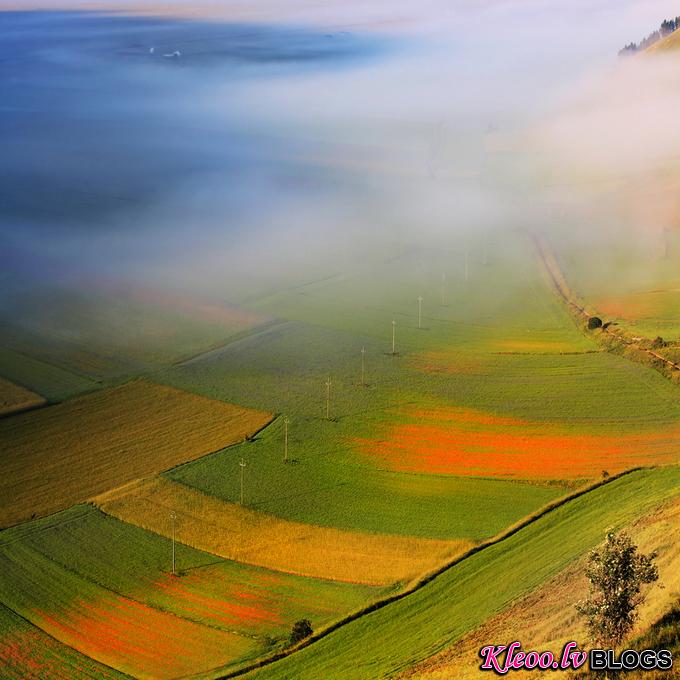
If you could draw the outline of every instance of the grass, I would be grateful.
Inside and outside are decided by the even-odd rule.
[[[676,601],[670,609],[643,634],[635,638],[626,645],[625,649],[643,650],[647,649],[662,650],[669,650],[673,658],[673,665],[677,664],[677,659],[680,652],[680,601]],[[662,680],[673,676],[673,671],[648,671],[636,670],[634,671],[610,671],[607,675],[608,680],[617,680],[623,678],[627,680]],[[596,671],[585,670],[574,674],[573,678],[580,680],[589,680],[593,678],[602,678],[602,674]]]
[[[205,350],[264,322],[265,318],[255,312],[238,309],[222,301],[150,288],[90,282],[78,290],[67,288],[33,291],[16,302],[16,308],[4,319],[3,344],[38,359],[91,379],[109,381],[136,374]]]
[[[277,317],[289,320],[240,337],[208,353],[155,372],[153,379],[202,397],[289,416],[289,463],[283,463],[283,418],[278,418],[251,440],[176,466],[153,484],[153,498],[139,494],[107,509],[168,536],[170,506],[181,500],[177,530],[190,532],[186,542],[241,559],[257,559],[280,569],[298,570],[300,560],[319,560],[313,567],[339,577],[353,568],[363,576],[367,570],[349,556],[372,533],[370,547],[416,545],[412,537],[477,542],[494,535],[572,489],[584,477],[600,476],[598,454],[631,441],[631,450],[647,438],[661,438],[640,452],[650,461],[678,460],[675,436],[680,410],[674,386],[652,371],[605,352],[580,333],[544,279],[523,236],[514,233],[496,247],[488,265],[473,251],[468,282],[462,276],[462,251],[411,253],[308,285],[278,291],[248,303],[260,318]],[[630,475],[567,504],[502,542],[461,562],[414,594],[354,622],[261,673],[266,677],[381,677],[397,672],[440,650],[551,577],[601,539],[605,529],[622,524],[669,496],[680,475],[671,468]],[[266,650],[280,648],[286,618],[267,601],[248,613],[219,585],[221,565],[192,563],[188,546],[180,546],[186,576],[174,580],[166,574],[131,590],[98,559],[99,576],[82,568],[68,588],[72,595],[91,582],[115,594],[84,601],[90,619],[78,621],[71,603],[52,598],[64,610],[43,623],[72,640],[77,624],[93,638],[116,635],[125,651],[134,640],[113,627],[107,611],[122,611],[148,628],[161,624],[155,618],[165,607],[193,625],[207,627],[218,636],[196,641],[196,653],[215,662],[219,643],[227,665],[261,657]],[[474,437],[463,449],[464,464],[477,454],[474,468],[395,465],[395,459],[375,452],[405,426],[419,428],[414,451],[447,437],[447,453],[462,436]],[[313,620],[331,621],[383,590],[330,591],[317,580],[303,579],[295,583],[314,583],[308,611],[317,612],[324,602],[345,602]],[[154,400],[132,400],[136,426],[119,435],[144,450],[157,435],[144,411]],[[47,568],[34,571],[39,587],[68,578],[50,570],[73,552],[66,537],[57,533]],[[164,403],[162,411],[172,441],[193,441],[176,429],[197,419],[184,407],[173,412]],[[238,555],[224,527],[230,517],[258,532]],[[532,460],[509,479],[501,455],[508,447]],[[283,530],[292,541],[305,535],[309,552],[277,544],[278,552],[268,547]],[[29,582],[13,570],[12,598],[33,597]],[[320,555],[319,536],[330,536],[348,556]],[[47,548],[30,549],[20,540],[16,560],[36,560]],[[240,459],[244,462],[245,511],[233,512],[240,493]],[[407,576],[408,563],[380,581],[378,571],[368,574],[373,583]],[[325,380],[332,379],[330,420],[325,419]],[[390,355],[391,319],[397,320],[397,356]],[[417,328],[417,295],[424,295],[423,328]],[[360,385],[361,347],[366,347],[366,385]],[[442,272],[447,273],[446,305],[439,304]],[[169,673],[154,656],[147,672]],[[87,525],[80,540],[86,545],[98,528]],[[553,452],[556,439],[570,442],[560,457]],[[424,428],[431,427],[434,412],[438,421],[429,443]],[[223,583],[246,579],[230,570]],[[174,650],[172,641],[157,641],[157,648]],[[174,633],[192,641],[194,628]],[[136,670],[145,669],[146,657],[138,658]],[[179,482],[183,493],[166,496]],[[394,567],[394,552],[381,556]],[[145,572],[131,557],[132,571]],[[291,616],[306,611],[291,605]],[[104,629],[90,625],[98,616]],[[623,453],[616,461],[633,464]]]
[[[13,499],[0,510],[0,526],[7,526],[56,511],[134,479],[156,473],[243,439],[265,425],[271,419],[268,414],[213,401],[174,389],[142,381],[136,381],[115,388],[76,398],[48,408],[22,414],[0,421],[0,438],[6,448],[1,463],[0,496]]]
[[[515,600],[506,608],[438,654],[405,671],[399,678],[418,678],[432,680],[444,680],[452,677],[464,679],[480,677],[478,650],[489,642],[515,640],[520,630],[523,650],[551,650],[558,653],[568,641],[576,641],[581,649],[589,649],[592,645],[583,618],[576,613],[576,604],[588,596],[588,581],[585,574],[586,558],[582,556],[525,596]],[[676,494],[672,500],[652,510],[625,527],[640,551],[645,554],[656,552],[656,562],[659,572],[659,582],[644,589],[645,600],[638,610],[639,617],[631,640],[624,643],[624,647],[645,648],[640,641],[642,631],[646,631],[668,611],[669,603],[680,591],[680,547],[672,538],[680,529],[680,494]]]
[[[614,322],[632,335],[652,339],[659,336],[671,341],[680,341],[680,277],[677,270],[680,265],[680,240],[676,232],[669,232],[663,237],[667,245],[667,253],[658,252],[662,249],[662,237],[656,233],[648,234],[643,244],[638,237],[623,237],[609,244],[607,248],[577,249],[568,242],[558,243],[561,264],[570,284],[584,301],[606,321]]]
[[[0,377],[0,416],[15,412],[29,409],[41,405],[45,403],[45,399],[33,392]]]
[[[398,582],[407,582],[462,553],[471,544],[461,541],[444,541],[343,531],[338,529],[291,522],[222,501],[189,487],[159,477],[103,495],[94,501],[104,512],[162,535],[170,536],[172,530],[168,522],[169,511],[175,510],[178,516],[177,535],[183,543],[229,559],[297,574],[371,585],[389,585]]]
[[[3,573],[0,602],[60,641],[135,677],[173,677],[225,664],[237,665],[256,658],[285,644],[294,620],[309,617],[318,628],[386,593],[389,589],[304,578],[224,560],[181,544],[175,548],[179,576],[171,576],[171,540],[107,516],[89,506],[77,506],[50,517],[0,532],[0,562]]]
[[[633,473],[573,500],[542,517],[505,540],[488,548],[457,564],[414,593],[345,625],[318,641],[284,659],[256,672],[257,678],[344,678],[378,678],[390,676],[439,651],[521,596],[551,577],[600,541],[608,530],[619,528],[675,495],[680,478],[680,469],[674,467]]]
[[[325,433],[320,427],[307,445],[303,446],[297,433],[294,440],[296,464],[282,463],[282,423],[278,421],[261,433],[255,441],[207,456],[199,461],[173,469],[165,475],[169,479],[194,487],[204,493],[229,502],[239,502],[239,461],[242,457],[247,463],[245,475],[245,503],[248,508],[292,521],[365,532],[475,541],[493,534],[566,491],[562,485],[540,485],[524,482],[391,472],[354,460],[352,452],[340,442],[323,447]]]
[[[45,397],[49,401],[59,401],[86,392],[92,391],[98,387],[97,382],[22,353],[0,345],[0,373],[3,377]]]
[[[60,643],[4,606],[0,604],[0,657],[2,661],[2,677],[8,680],[25,680],[29,678],[45,678],[69,680],[95,678],[103,680],[121,680],[127,676],[103,665],[73,649]]]

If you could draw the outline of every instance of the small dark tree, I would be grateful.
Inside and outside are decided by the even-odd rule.
[[[595,642],[604,646],[615,647],[621,643],[630,632],[637,616],[636,609],[644,599],[640,592],[642,584],[651,583],[658,580],[658,571],[654,561],[656,554],[644,555],[637,552],[637,548],[626,533],[617,534],[609,533],[604,545],[590,552],[586,574],[590,582],[590,597],[577,605],[577,611],[585,617],[591,636]]]
[[[657,349],[665,347],[667,344],[661,336],[657,336],[652,342],[651,346],[652,348]]]
[[[311,623],[308,619],[302,619],[295,622],[292,629],[290,640],[291,644],[295,644],[300,641],[312,635],[313,631]]]
[[[599,328],[601,328],[603,324],[602,320],[598,317],[597,316],[593,316],[588,319],[588,329],[593,330]]]

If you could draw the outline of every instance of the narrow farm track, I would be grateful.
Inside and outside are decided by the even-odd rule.
[[[593,316],[581,305],[574,300],[574,296],[568,285],[555,255],[545,237],[535,234],[531,234],[532,239],[536,247],[537,252],[552,285],[559,296],[577,316],[587,322]],[[602,328],[601,330],[616,340],[623,343],[660,361],[673,370],[680,370],[680,364],[674,362],[647,348],[641,347],[638,343],[622,334],[613,332],[608,328]]]

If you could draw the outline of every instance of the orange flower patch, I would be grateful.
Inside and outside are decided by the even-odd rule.
[[[228,583],[224,583],[217,593],[206,592],[202,584],[204,580],[201,574],[193,574],[179,578],[167,574],[153,584],[153,588],[171,597],[173,609],[183,615],[193,619],[205,620],[217,626],[241,630],[283,625],[283,621],[274,602],[268,601],[256,593],[236,590]]]
[[[37,634],[26,633],[20,641],[0,639],[0,652],[6,672],[15,671],[25,678],[58,677],[54,671],[53,665],[44,659],[35,658],[33,645],[36,641]]]
[[[165,613],[121,596],[113,596],[97,603],[79,600],[73,602],[68,609],[54,616],[45,612],[35,611],[31,617],[34,622],[55,638],[90,657],[117,669],[141,678],[170,678],[205,670],[230,662],[246,653],[254,645],[251,640],[206,626],[200,625],[174,615]]]
[[[383,439],[356,439],[361,451],[377,462],[393,470],[467,476],[494,476],[521,479],[569,479],[598,477],[603,470],[615,473],[631,467],[677,461],[680,444],[680,430],[676,429],[663,432],[624,435],[575,433],[559,425],[535,423],[462,409],[435,409],[430,411],[414,410],[407,414],[420,422],[394,424]]]

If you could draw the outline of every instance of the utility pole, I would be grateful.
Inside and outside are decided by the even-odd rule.
[[[396,328],[396,320],[392,320],[392,355],[395,355],[395,348]]]
[[[332,386],[330,375],[325,384],[326,386],[326,419],[330,421],[330,406],[331,388],[331,384]]]
[[[244,472],[246,465],[246,463],[242,458],[239,463],[240,467],[240,504],[243,505],[244,503]]]
[[[446,275],[447,274],[443,273],[441,279],[441,305],[445,307],[446,301]]]
[[[361,386],[364,387],[365,385],[365,354],[366,352],[365,347],[362,347],[361,352]]]
[[[469,279],[469,251],[465,251],[465,282],[467,283]]]
[[[289,419],[286,415],[283,420],[284,426],[284,462],[287,463],[288,461],[288,431]]]
[[[176,560],[175,537],[175,527],[176,513],[173,509],[170,513],[170,516],[172,524],[172,574],[176,576]]]
[[[424,298],[420,295],[417,299],[418,303],[418,328],[421,329],[422,327],[421,323],[422,315],[422,303]]]

